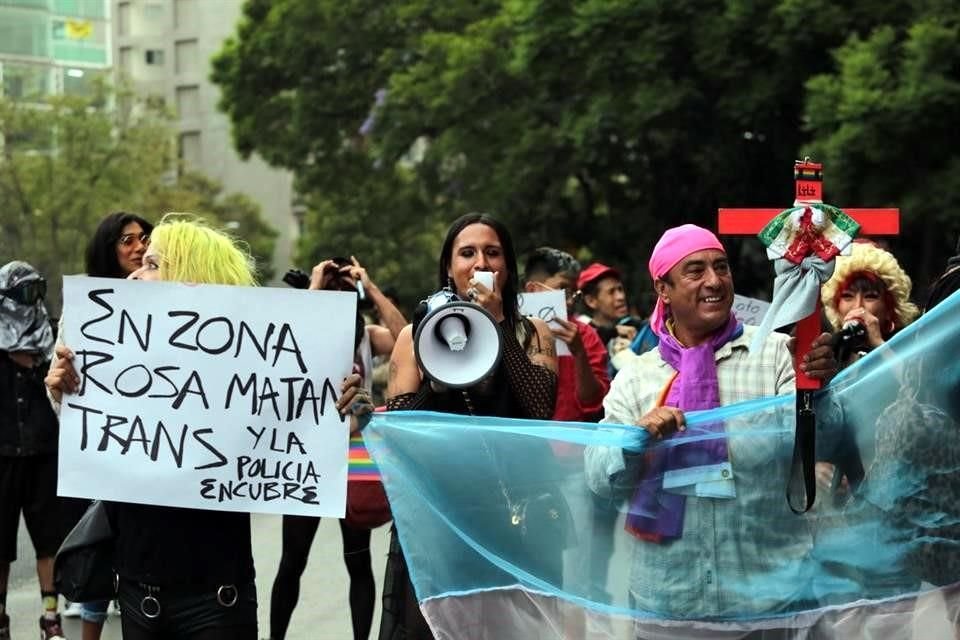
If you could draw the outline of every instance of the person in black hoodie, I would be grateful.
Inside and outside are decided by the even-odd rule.
[[[38,576],[44,612],[40,619],[41,639],[46,640],[62,639],[63,635],[53,578],[53,558],[63,538],[61,503],[56,494],[57,469],[58,421],[45,396],[43,383],[54,341],[53,333],[43,300],[46,290],[46,281],[30,264],[15,260],[0,268],[0,639],[9,639],[9,618],[5,611],[6,593],[10,564],[16,559],[18,524],[22,513],[36,552]]]

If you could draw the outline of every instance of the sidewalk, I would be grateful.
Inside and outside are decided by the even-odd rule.
[[[342,546],[339,525],[335,519],[323,519],[320,524],[307,567],[302,580],[300,600],[294,612],[287,636],[288,640],[350,640],[352,636],[348,599],[348,581],[342,558]],[[11,568],[11,580],[8,589],[7,606],[11,621],[12,640],[32,640],[38,637],[39,595],[35,572],[34,554],[26,531],[22,524],[18,541],[18,560]],[[281,549],[281,516],[254,515],[252,519],[253,540],[259,607],[259,636],[265,638],[269,635],[269,607],[270,591],[279,561]],[[371,542],[374,570],[378,591],[372,638],[376,638],[380,615],[380,593],[389,541],[389,525],[373,531]],[[120,617],[110,616],[105,626],[102,640],[120,640]],[[65,620],[64,628],[69,640],[80,640],[80,623],[78,619]]]

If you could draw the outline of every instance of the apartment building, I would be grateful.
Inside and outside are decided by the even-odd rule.
[[[211,58],[233,32],[241,13],[242,0],[111,0],[113,56],[117,72],[128,78],[141,95],[160,97],[175,112],[180,157],[186,165],[222,182],[226,191],[245,193],[259,203],[265,217],[279,232],[274,258],[275,272],[281,276],[291,265],[291,254],[298,228],[293,205],[292,173],[271,168],[257,156],[243,161],[232,147],[229,119],[215,108],[219,98],[219,89],[209,81]]]

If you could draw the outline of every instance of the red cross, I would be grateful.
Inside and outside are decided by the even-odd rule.
[[[783,209],[763,208],[744,209],[740,208],[719,208],[718,228],[720,235],[756,235]],[[861,225],[860,235],[899,235],[899,208],[842,209]],[[822,203],[822,164],[805,160],[795,162],[795,200],[799,203]],[[815,311],[799,322],[796,331],[797,342],[795,365],[799,363],[809,350],[812,343],[821,332],[820,321],[820,303],[818,298]],[[822,381],[809,378],[797,367],[796,389],[819,389]]]

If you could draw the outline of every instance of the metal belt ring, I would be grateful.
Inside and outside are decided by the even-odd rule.
[[[223,585],[218,588],[217,593],[217,599],[220,605],[228,608],[233,606],[237,603],[239,595],[235,585]]]
[[[148,593],[141,601],[140,606],[141,611],[146,618],[151,619],[155,619],[159,617],[161,612],[161,606],[159,601],[152,593]]]

